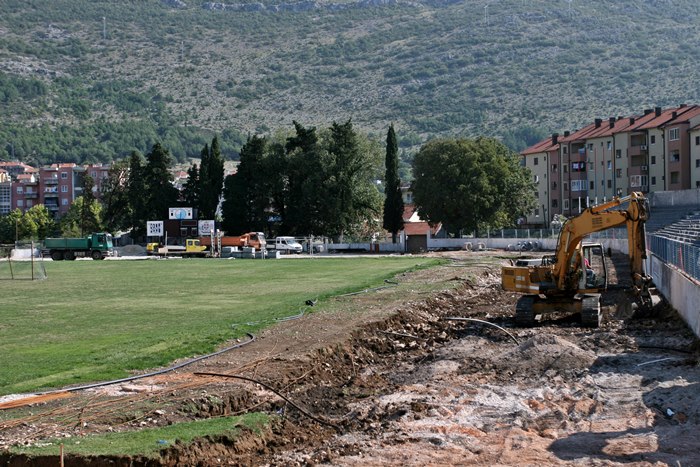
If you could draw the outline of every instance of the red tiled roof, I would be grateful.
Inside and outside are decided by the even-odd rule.
[[[527,155],[540,153],[547,152],[559,149],[559,144],[552,144],[552,138],[550,137],[533,145],[520,152],[520,154],[524,156]]]
[[[416,211],[415,205],[411,204],[405,204],[404,207],[402,218],[404,221],[408,221],[413,215]]]
[[[431,226],[428,222],[412,222],[404,224],[404,231],[406,235],[428,235],[429,231],[431,235],[437,234],[441,229],[441,224]]]

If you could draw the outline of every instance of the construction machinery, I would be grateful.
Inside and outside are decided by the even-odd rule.
[[[583,243],[584,238],[592,233],[623,226],[627,229],[629,257],[632,280],[632,290],[642,305],[651,305],[650,287],[651,279],[644,271],[644,260],[646,256],[645,223],[649,216],[648,200],[638,191],[624,197],[615,197],[611,201],[585,209],[578,215],[567,220],[563,225],[558,238],[555,254],[538,259],[520,260],[511,265],[502,267],[502,286],[504,290],[525,293],[517,302],[515,318],[517,325],[530,326],[535,323],[537,315],[558,311],[580,313],[582,325],[596,328],[601,322],[600,293],[607,288],[607,269],[603,247],[599,244]]]
[[[67,260],[74,260],[80,257],[89,257],[95,260],[101,260],[107,257],[114,256],[114,252],[112,234],[105,232],[98,232],[90,235],[84,238],[46,238],[43,243],[43,253],[50,256],[54,261]]]
[[[209,252],[207,246],[201,245],[199,239],[186,239],[185,245],[162,245],[158,243],[148,243],[146,249],[147,255],[152,256],[166,257],[170,256],[181,257],[205,257],[209,256]]]

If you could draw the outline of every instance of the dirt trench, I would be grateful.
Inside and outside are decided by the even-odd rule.
[[[405,293],[389,303],[370,293],[352,300],[362,311],[340,320],[338,315],[314,314],[267,331],[254,346],[242,353],[203,362],[190,371],[152,379],[143,394],[161,403],[144,418],[133,419],[123,413],[90,419],[81,433],[107,431],[117,421],[127,429],[250,411],[264,411],[275,416],[270,428],[258,434],[245,429],[234,438],[204,438],[190,444],[176,444],[163,449],[159,459],[122,457],[104,458],[71,458],[71,465],[561,465],[698,465],[700,406],[697,396],[700,379],[696,339],[671,310],[642,317],[629,316],[622,278],[604,297],[605,325],[595,330],[580,327],[576,316],[553,316],[531,329],[514,328],[512,313],[516,297],[500,290],[498,270],[494,263],[476,262],[468,254],[454,255],[452,265],[402,279],[445,283],[444,290],[424,295]],[[64,429],[48,418],[23,431],[26,442]],[[203,372],[245,375],[273,387],[277,393],[247,381],[193,375]],[[9,465],[55,465],[56,457],[30,459],[4,456]],[[446,320],[452,317],[484,319],[504,329],[475,322]],[[624,277],[624,261],[615,261],[620,277]]]

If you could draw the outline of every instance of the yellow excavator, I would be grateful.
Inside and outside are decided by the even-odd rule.
[[[633,285],[632,290],[643,306],[651,305],[651,278],[644,271],[644,260],[646,256],[645,223],[649,216],[649,201],[638,191],[624,197],[615,197],[610,201],[586,209],[576,216],[568,219],[563,225],[558,238],[555,255],[539,259],[519,260],[513,265],[502,267],[502,286],[504,290],[525,293],[517,302],[515,320],[519,326],[533,326],[538,315],[559,311],[580,313],[582,325],[589,327],[598,327],[601,323],[600,295],[607,287],[607,268],[602,244],[582,243],[588,234],[626,225],[627,231],[630,267]]]

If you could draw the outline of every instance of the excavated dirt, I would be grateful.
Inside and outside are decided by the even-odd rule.
[[[596,465],[700,465],[700,416],[698,342],[672,309],[661,307],[648,314],[633,313],[625,289],[625,258],[613,257],[613,275],[620,278],[603,297],[605,320],[601,329],[581,328],[577,316],[549,315],[533,328],[514,328],[513,311],[517,296],[500,290],[499,264],[507,259],[487,251],[442,254],[452,260],[448,266],[397,276],[398,286],[339,299],[339,311],[321,311],[271,327],[248,346],[208,359],[174,373],[88,391],[4,413],[0,421],[0,447],[41,443],[48,438],[81,436],[93,433],[134,430],[198,419],[260,410],[273,416],[270,428],[258,433],[242,428],[236,437],[201,438],[190,444],[165,445],[158,459],[134,457],[66,458],[66,465]],[[58,457],[29,458],[0,453],[0,465],[58,465]],[[247,377],[273,388],[275,392],[249,381],[200,374],[217,373]],[[482,319],[502,328],[475,322],[448,318]]]

